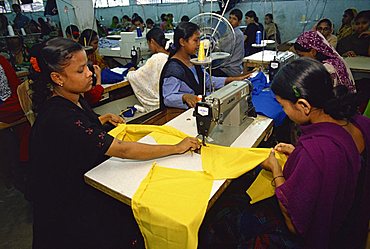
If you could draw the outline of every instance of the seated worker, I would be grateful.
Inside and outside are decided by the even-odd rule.
[[[265,39],[268,40],[273,40],[277,42],[277,44],[279,44],[281,43],[280,32],[277,25],[273,20],[273,15],[269,13],[265,15]]]
[[[80,41],[79,40],[80,34],[80,32],[77,26],[72,24],[68,26],[67,25],[65,32],[67,38],[72,40],[76,42]]]
[[[86,50],[89,62],[93,65],[95,71],[95,75],[97,79],[96,83],[97,84],[84,94],[86,101],[91,105],[98,103],[102,97],[104,89],[101,85],[101,70],[108,67],[105,62],[103,57],[99,54],[98,49],[98,45],[99,39],[98,35],[95,30],[90,29],[86,29],[80,34],[79,42],[81,45],[86,47],[87,46],[92,48],[92,50]]]
[[[115,29],[119,28],[120,24],[119,25],[119,20],[117,16],[113,16],[112,18],[112,22],[110,26],[111,29]]]
[[[370,25],[370,10],[362,11],[358,13],[354,20],[354,33],[342,39],[338,44],[337,51],[343,56],[347,56],[351,57],[356,56],[370,56],[370,33],[369,29]]]
[[[310,58],[300,58],[283,67],[274,78],[271,88],[290,119],[300,126],[302,133],[296,146],[281,143],[275,146],[269,157],[262,163],[262,167],[272,173],[272,184],[275,188],[275,196],[251,205],[243,189],[236,196],[230,195],[230,199],[222,203],[215,212],[215,219],[204,225],[200,234],[204,231],[205,235],[200,237],[200,248],[246,248],[250,249],[265,248],[311,248],[330,249],[365,248],[368,229],[370,198],[369,188],[370,180],[370,119],[356,113],[357,109],[353,95],[343,86],[333,87],[332,79],[322,64]],[[275,157],[275,151],[286,154],[288,158],[283,169]],[[214,208],[218,205],[216,201]]]
[[[225,77],[230,76],[236,76],[240,75],[243,70],[242,66],[244,54],[244,37],[243,33],[240,28],[240,26],[243,16],[242,12],[238,9],[232,9],[229,15],[229,21],[234,29],[235,35],[235,43],[231,57],[227,61],[223,66],[212,71],[212,75],[217,76]]]
[[[6,58],[0,55],[0,122],[8,123],[9,124],[17,121],[26,116],[25,115],[20,104],[17,92],[17,89],[20,84],[20,81],[16,74],[16,73],[12,66]],[[19,158],[21,162],[28,162],[28,139],[30,131],[30,124],[27,122],[25,122],[13,128],[19,140],[20,152]]]
[[[328,71],[332,77],[334,86],[341,85],[345,85],[352,93],[356,92],[355,84],[354,79],[351,72],[343,59],[327,41],[322,34],[316,31],[307,31],[302,34],[298,37],[294,46],[295,50],[299,56],[314,58],[322,63]]]
[[[256,43],[256,33],[257,31],[261,31],[261,41],[262,39],[262,35],[264,31],[263,25],[258,22],[258,17],[257,17],[255,12],[251,10],[245,14],[245,21],[247,25],[247,28],[246,28],[244,33],[245,37],[245,46],[244,44],[245,50],[245,56],[251,55],[257,52],[261,51],[261,49],[259,48],[252,47],[252,44]]]
[[[357,10],[352,8],[348,9],[346,9],[343,14],[342,20],[342,24],[336,35],[338,40],[339,41],[348,36],[352,35],[353,31],[353,21],[355,17],[357,14]]]
[[[152,28],[146,35],[148,46],[150,50],[153,54],[146,62],[142,67],[135,71],[130,70],[127,75],[127,78],[136,96],[140,102],[147,112],[154,110],[159,108],[159,83],[160,77],[162,70],[168,59],[169,52],[165,49],[167,41],[165,37],[164,32],[159,28]]]
[[[200,34],[199,27],[195,24],[191,22],[181,22],[176,28],[174,34],[174,44],[175,48],[171,51],[170,58],[165,65],[162,71],[160,81],[161,107],[173,107],[183,109],[194,108],[198,100],[197,94],[198,95],[202,94],[203,90],[201,87],[204,80],[206,85],[206,93],[209,93],[211,89],[211,84],[210,77],[208,73],[205,74],[205,79],[203,69],[199,66],[195,66],[190,62],[191,57],[196,54],[199,47],[200,39],[199,40]],[[248,77],[248,74],[236,77],[212,77],[214,88],[218,89],[235,80],[242,80]]]
[[[129,31],[131,27],[131,20],[129,16],[128,15],[124,15],[121,20],[121,26],[124,32],[125,31]]]
[[[12,4],[12,8],[16,15],[13,21],[14,23],[14,28],[18,29],[25,28],[26,25],[30,22],[30,18],[22,14],[22,12],[21,8],[19,4]]]
[[[139,16],[135,16],[132,20],[132,25],[130,30],[131,32],[136,31],[136,29],[139,27],[143,33],[144,31],[144,23],[143,19]]]
[[[333,26],[332,22],[328,19],[324,18],[326,19],[321,19],[313,28],[312,30],[320,32],[328,42],[333,48],[336,48],[337,44],[337,37],[331,33],[333,33]]]
[[[150,18],[146,19],[146,28],[149,30],[155,27],[155,25],[154,21]]]
[[[33,223],[33,248],[131,248],[134,238],[139,232],[130,208],[95,189],[84,182],[84,174],[104,161],[111,156],[128,159],[147,160],[174,154],[179,154],[199,148],[198,140],[194,138],[186,138],[177,145],[152,145],[133,142],[126,142],[118,140],[108,134],[103,128],[103,124],[110,123],[114,125],[125,122],[118,115],[108,114],[100,116],[93,112],[81,94],[92,88],[92,74],[87,65],[88,60],[83,47],[79,44],[64,38],[54,38],[43,43],[39,57],[36,58],[40,69],[34,77],[36,79],[31,86],[33,91],[32,99],[37,117],[32,129],[30,144],[30,154],[32,179]]]

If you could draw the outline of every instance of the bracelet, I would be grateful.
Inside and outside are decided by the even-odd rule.
[[[274,188],[276,185],[275,184],[275,180],[280,177],[284,177],[283,178],[285,177],[283,175],[279,175],[279,176],[274,177],[271,182],[271,184]]]

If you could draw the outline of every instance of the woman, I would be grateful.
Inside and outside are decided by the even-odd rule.
[[[281,43],[280,32],[277,25],[273,20],[273,15],[270,13],[269,13],[265,15],[265,39],[270,40],[274,40],[279,44]]]
[[[195,138],[187,138],[176,145],[150,145],[133,142],[122,142],[108,135],[104,130],[103,125],[109,123],[116,125],[125,121],[114,113],[100,116],[94,113],[81,95],[92,87],[92,74],[88,68],[86,54],[81,45],[70,40],[61,38],[45,41],[40,51],[40,55],[36,58],[38,65],[35,74],[36,79],[32,85],[33,93],[32,98],[37,118],[32,129],[30,145],[31,150],[30,157],[32,168],[32,192],[34,211],[33,248],[128,248],[132,242],[130,236],[137,231],[130,210],[126,210],[124,205],[97,191],[84,183],[84,174],[111,156],[130,159],[147,160],[196,149],[200,146]]]
[[[0,55],[0,122],[8,123],[12,123],[22,119],[25,115],[21,107],[18,96],[17,91],[18,86],[20,85],[20,81],[16,74],[16,73],[9,61],[4,57]],[[30,125],[27,121],[17,126],[13,127],[13,131],[14,130],[19,140],[19,144],[20,148],[19,153],[19,158],[21,162],[28,162],[28,141],[30,130]]]
[[[91,29],[85,29],[81,34],[79,38],[79,43],[83,46],[85,46],[89,62],[93,65],[95,75],[97,79],[96,83],[97,84],[84,94],[85,99],[90,105],[94,105],[99,102],[105,89],[101,85],[101,70],[108,67],[105,63],[104,58],[99,54],[98,49],[99,38],[97,32]]]
[[[259,31],[261,32],[261,40],[263,40],[262,35],[264,31],[263,25],[258,22],[258,17],[257,17],[255,12],[251,10],[245,14],[247,27],[244,32],[246,40],[245,41],[245,56],[247,56],[258,52],[262,50],[260,48],[252,47],[252,44],[256,43],[256,32]]]
[[[174,34],[174,48],[170,55],[170,58],[163,68],[160,79],[161,107],[173,107],[183,109],[194,108],[199,99],[197,95],[201,95],[203,91],[201,84],[205,80],[206,88],[206,94],[210,92],[211,88],[211,83],[209,74],[205,72],[205,79],[203,69],[199,66],[193,65],[189,59],[196,54],[199,47],[200,39],[199,40],[200,34],[199,28],[196,24],[189,22],[181,22],[176,28]],[[236,77],[212,77],[214,88],[218,89],[234,80],[242,80],[248,77],[250,75],[244,75]]]
[[[342,21],[342,25],[338,31],[337,36],[338,41],[339,41],[348,36],[352,35],[353,31],[353,21],[355,17],[357,14],[357,10],[355,9],[346,9],[343,14]]]
[[[288,144],[278,144],[262,164],[263,168],[272,172],[273,179],[271,184],[276,187],[275,192],[276,196],[252,205],[246,204],[247,200],[241,201],[240,205],[219,211],[216,222],[205,228],[208,237],[213,237],[215,241],[230,243],[229,239],[234,238],[239,248],[318,248],[322,249],[333,248],[365,248],[369,218],[370,196],[370,119],[357,114],[352,94],[343,86],[333,88],[332,79],[321,63],[309,58],[301,58],[283,67],[275,77],[271,87],[277,99],[290,119],[301,126],[302,134],[296,146]],[[275,157],[275,151],[289,155],[284,170]],[[219,248],[211,244],[204,248]]]
[[[164,66],[168,59],[169,52],[165,49],[167,41],[163,32],[160,28],[153,28],[147,33],[146,37],[148,44],[149,49],[154,54],[147,61],[144,66],[141,67],[137,70],[128,72],[127,78],[130,84],[133,89],[136,96],[140,102],[147,112],[154,110],[159,108],[159,82],[161,73]]]
[[[325,18],[325,19],[320,20],[313,28],[312,30],[320,32],[328,42],[333,48],[336,48],[337,44],[337,37],[331,33],[333,33],[333,25],[331,21],[330,20]]]
[[[297,39],[294,48],[299,56],[314,58],[322,63],[328,71],[332,77],[334,86],[341,85],[345,85],[352,93],[356,92],[354,80],[351,72],[344,61],[340,56],[335,50],[326,40],[319,32],[313,31],[308,31],[301,34]]]
[[[115,29],[119,28],[119,18],[117,16],[113,16],[112,18],[112,22],[110,26],[111,29]]]
[[[338,52],[343,56],[353,57],[356,56],[370,56],[370,33],[369,29],[370,25],[370,10],[362,11],[358,13],[354,20],[354,33],[348,36],[341,40],[338,44]]]

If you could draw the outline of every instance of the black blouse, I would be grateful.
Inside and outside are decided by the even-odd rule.
[[[63,97],[51,97],[39,113],[32,129],[30,141],[31,179],[31,192],[34,205],[34,248],[99,248],[103,248],[99,241],[107,240],[104,236],[114,227],[107,220],[119,220],[111,217],[116,212],[111,210],[113,200],[88,185],[84,181],[84,174],[108,158],[105,154],[112,143],[114,138],[105,132],[97,116],[82,97],[79,101],[83,109]]]

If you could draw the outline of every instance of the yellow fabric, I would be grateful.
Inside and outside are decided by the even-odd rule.
[[[154,165],[150,172],[140,185],[132,200],[132,210],[145,240],[146,248],[177,249],[177,248],[192,249],[197,248],[198,230],[205,214],[214,179],[223,179],[236,178],[248,171],[253,169],[268,157],[271,149],[241,148],[233,148],[214,145],[210,144],[201,148],[202,165],[204,172],[190,171],[166,168]],[[121,124],[108,133],[116,138],[125,141],[137,141],[147,135],[153,137],[158,144],[177,144],[188,135],[172,127],[166,126],[142,125],[135,125]],[[271,177],[268,172],[262,171],[247,192],[252,197],[252,203],[268,198],[274,194],[274,189],[271,185]],[[284,155],[275,153],[282,166],[286,160]]]
[[[208,175],[203,172],[180,170],[176,169],[164,168],[154,164],[151,170],[147,176],[142,182],[135,194],[132,201],[132,207],[134,214],[144,238],[147,249],[163,249],[167,248],[172,249],[193,249],[197,248],[198,238],[198,231],[206,211],[208,201],[213,183],[213,179]]]
[[[236,148],[213,145],[210,144],[201,148],[202,164],[203,170],[211,175],[216,179],[232,179],[236,178],[249,171],[253,169],[266,159],[269,155],[272,149],[256,148]],[[282,160],[283,155],[276,153],[276,156]]]
[[[275,196],[275,187],[272,186],[271,182],[273,179],[272,173],[268,171],[264,170],[261,170],[261,171],[255,180],[247,190],[246,193],[250,196],[251,200],[250,203],[253,204],[260,201],[273,196],[274,194]],[[280,165],[284,166],[287,159],[287,158],[284,154],[280,154],[276,153],[276,156]]]
[[[123,124],[119,124],[118,126],[111,130],[108,134],[120,140],[125,141],[131,141],[131,142],[139,140],[147,135],[151,136],[155,139],[158,144],[176,144],[183,140],[186,137],[188,137],[188,135],[172,127],[168,126],[145,125]]]

